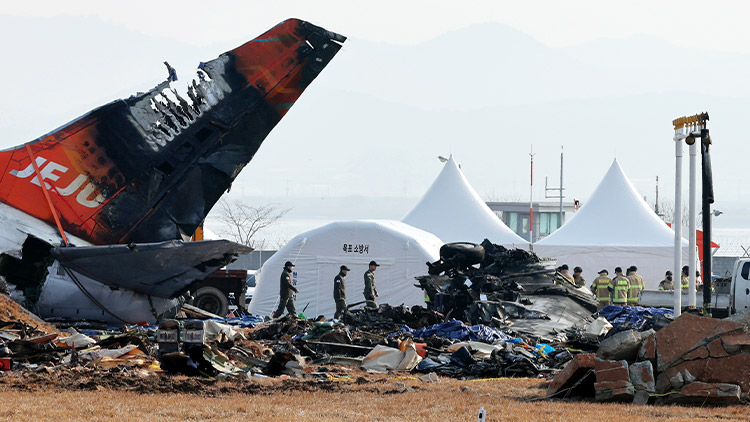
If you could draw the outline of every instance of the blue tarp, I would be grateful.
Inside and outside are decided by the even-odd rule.
[[[240,317],[232,318],[228,318],[223,320],[217,319],[218,322],[223,322],[230,325],[236,326],[238,325],[243,328],[254,327],[264,322],[264,320],[262,317],[250,315],[243,315]]]
[[[401,334],[410,334],[415,337],[424,338],[434,336],[465,341],[476,341],[480,340],[492,343],[496,341],[510,339],[511,337],[498,329],[483,325],[466,326],[463,322],[456,320],[451,321],[416,330],[412,329],[404,324],[397,332],[390,335],[389,337]]]
[[[672,309],[664,308],[647,308],[635,306],[626,306],[608,305],[599,311],[599,315],[605,318],[615,327],[626,329],[631,328],[642,330],[646,330],[651,328],[654,317],[659,316],[672,318],[674,314]]]

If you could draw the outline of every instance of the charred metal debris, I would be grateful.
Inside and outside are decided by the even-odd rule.
[[[356,309],[346,311],[341,321],[331,321],[322,316],[312,319],[290,316],[280,319],[266,319],[250,316],[224,320],[164,320],[159,327],[125,328],[145,333],[151,348],[146,357],[130,362],[92,360],[85,364],[93,370],[101,362],[141,365],[138,370],[158,375],[177,373],[219,378],[280,376],[307,377],[328,381],[347,373],[353,366],[369,372],[412,371],[425,374],[423,379],[430,383],[440,376],[471,378],[518,376],[533,377],[551,373],[574,357],[567,347],[580,337],[587,322],[592,320],[588,302],[565,286],[553,286],[554,272],[547,269],[548,263],[525,251],[508,249],[486,242],[482,245],[445,245],[441,260],[427,267],[434,274],[418,278],[429,297],[429,306],[393,306],[383,303],[376,309]],[[58,358],[48,354],[52,367],[66,368],[64,355],[74,353],[56,339],[48,351],[63,354]],[[40,362],[11,354],[15,367],[24,370],[39,368]],[[99,340],[113,334],[97,330],[88,333],[95,349]],[[582,342],[575,347],[593,351],[596,343]],[[80,355],[92,351],[87,349],[76,352]],[[550,306],[555,301],[560,307]]]
[[[428,264],[429,275],[418,277],[419,285],[426,293],[429,299],[428,307],[450,317],[476,324],[485,324],[549,342],[566,342],[570,338],[581,337],[578,333],[586,324],[592,321],[591,316],[597,309],[597,304],[589,292],[566,283],[555,284],[560,278],[554,267],[554,261],[544,260],[532,253],[521,249],[508,249],[485,240],[481,245],[466,243],[445,244],[440,251],[440,260]]]

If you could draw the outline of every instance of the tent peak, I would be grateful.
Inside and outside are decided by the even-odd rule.
[[[452,155],[449,158],[433,183],[415,206],[401,221],[435,234],[445,242],[467,241],[480,242],[486,238],[495,243],[505,245],[528,245],[527,241],[516,234],[490,209],[471,185]]]

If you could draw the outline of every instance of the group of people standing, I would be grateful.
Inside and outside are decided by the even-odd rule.
[[[628,268],[625,274],[620,266],[615,268],[615,276],[610,279],[608,270],[604,269],[598,272],[598,276],[589,287],[599,302],[599,309],[610,304],[621,305],[619,306],[630,305],[632,306],[637,304],[641,290],[645,289],[645,283],[642,277],[638,273],[638,268],[634,265]],[[583,269],[579,266],[575,267],[572,276],[569,272],[569,268],[566,263],[557,268],[557,280],[561,279],[577,287],[584,287],[586,282],[582,276]]]
[[[623,306],[628,305],[633,306],[637,305],[640,293],[645,287],[644,279],[638,274],[638,268],[633,264],[624,274],[621,267],[616,267],[614,277],[610,278],[608,270],[604,269],[598,272],[598,276],[589,287],[599,302],[599,310],[610,304]],[[278,307],[273,314],[273,318],[278,318],[283,314],[285,307],[289,315],[297,315],[294,300],[294,294],[300,292],[294,285],[292,272],[295,265],[287,260],[280,278],[280,298]],[[336,304],[335,320],[341,318],[347,309],[346,294],[346,278],[350,270],[346,265],[341,265],[339,273],[334,277],[333,288],[333,298]],[[368,269],[364,274],[364,295],[366,307],[371,308],[377,308],[376,298],[379,297],[375,283],[375,272],[379,264],[372,260],[368,265]],[[557,268],[558,280],[562,280],[578,287],[585,287],[585,281],[582,276],[583,269],[578,266],[574,268],[573,275],[569,274],[569,268],[566,263]],[[659,284],[659,290],[674,290],[674,283],[671,271],[666,271],[665,278]],[[689,266],[683,266],[681,277],[681,285],[682,291],[688,289],[689,277]],[[697,271],[696,286],[700,291],[701,286],[700,275]]]
[[[610,304],[636,306],[639,298],[640,292],[645,289],[645,284],[643,279],[637,272],[637,266],[630,266],[624,275],[621,267],[615,268],[615,276],[610,278],[606,269],[599,271],[599,275],[593,282],[590,288],[599,302],[599,309]],[[674,283],[671,271],[666,271],[665,275],[665,279],[660,282],[658,288],[660,290],[674,290]],[[689,272],[689,266],[682,267],[681,282],[681,287],[684,291],[688,288]],[[696,286],[699,290],[701,284],[699,272],[696,272]]]
[[[299,293],[298,289],[294,286],[292,270],[295,266],[292,262],[286,261],[280,280],[280,297],[279,304],[276,310],[273,314],[273,318],[279,318],[283,313],[285,307],[289,315],[297,316],[294,300],[294,293]],[[333,319],[338,319],[342,317],[347,308],[346,297],[346,278],[350,270],[346,265],[341,265],[339,273],[334,277],[333,290],[333,298],[336,304],[336,311]],[[364,274],[364,295],[366,307],[374,309],[378,307],[376,300],[379,295],[375,283],[375,272],[379,266],[376,261],[370,261],[368,269]]]
[[[567,264],[564,264],[556,269],[559,276],[563,279],[569,283],[574,285],[577,287],[582,287],[585,285],[585,281],[582,276],[583,269],[578,266],[574,268],[573,276],[569,274],[569,268]],[[556,278],[556,284],[561,284],[557,281],[560,281],[559,278]]]
[[[673,279],[673,275],[671,271],[666,271],[665,279],[660,282],[658,288],[660,290],[674,290],[675,285]],[[681,273],[681,290],[687,290],[689,287],[689,266],[683,266]],[[696,290],[700,291],[702,288],[702,282],[699,271],[696,271]]]
[[[610,278],[607,270],[603,269],[598,272],[598,276],[591,285],[591,289],[599,302],[599,309],[610,304],[622,306],[628,305],[633,306],[637,304],[639,297],[641,291],[645,289],[645,283],[642,277],[638,273],[637,267],[633,264],[624,274],[621,267],[616,267],[614,277]]]

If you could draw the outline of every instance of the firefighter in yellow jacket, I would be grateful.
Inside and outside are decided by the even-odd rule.
[[[572,275],[569,274],[569,266],[566,264],[564,264],[559,267],[558,271],[562,277],[564,277],[570,284],[575,285],[575,281]]]
[[[621,267],[615,267],[615,277],[613,278],[608,286],[608,288],[612,294],[612,304],[620,306],[624,306],[627,305],[629,282],[628,278],[624,275],[623,275]]]
[[[670,291],[674,290],[674,288],[673,273],[669,270],[665,272],[665,279],[661,281],[658,287],[658,290],[670,290]]]
[[[631,306],[637,306],[638,301],[641,290],[645,289],[645,284],[643,279],[637,272],[637,267],[634,265],[628,269],[629,274],[627,277],[629,281],[628,291],[628,295],[627,304]]]
[[[681,276],[681,289],[686,291],[689,287],[689,266],[683,266]]]
[[[608,277],[608,272],[605,268],[598,272],[599,275],[593,282],[591,286],[591,290],[599,302],[598,307],[599,310],[610,304],[611,294],[608,288],[612,278]]]
[[[585,286],[585,280],[582,276],[582,269],[579,265],[574,268],[573,277],[575,286],[580,288]]]

